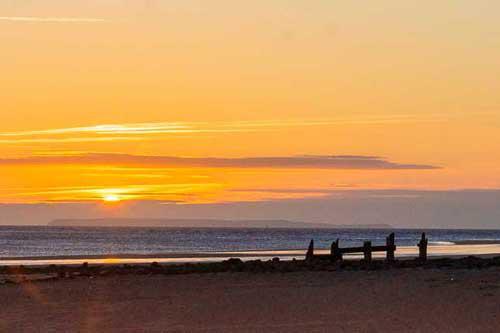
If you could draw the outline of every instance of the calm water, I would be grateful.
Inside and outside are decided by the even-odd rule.
[[[365,230],[343,229],[326,230],[320,229],[208,229],[138,228],[86,228],[64,227],[0,227],[0,257],[59,256],[78,255],[131,254],[156,254],[267,250],[305,249],[310,239],[315,239],[317,247],[329,248],[332,239],[341,238],[342,246],[361,245],[364,240],[370,240],[375,244],[383,244],[387,235],[391,232],[395,232],[397,245],[416,245],[422,231],[426,231],[431,243],[437,244],[468,240],[500,240],[500,231],[496,230],[412,230],[404,229],[382,230]]]

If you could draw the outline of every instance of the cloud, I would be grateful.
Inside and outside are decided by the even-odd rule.
[[[372,156],[340,155],[322,156],[300,156],[278,157],[248,157],[234,158],[212,157],[183,157],[161,156],[146,156],[122,154],[80,154],[82,155],[50,156],[34,156],[26,158],[8,159],[0,159],[0,165],[24,165],[57,164],[100,165],[125,166],[141,166],[170,168],[175,167],[225,168],[269,168],[298,169],[302,168],[311,169],[356,169],[379,170],[406,169],[419,170],[440,169],[436,166],[421,164],[407,164],[391,162],[380,157]]]
[[[125,141],[139,141],[142,139],[136,137],[114,136],[108,137],[87,137],[53,138],[43,138],[11,139],[0,139],[0,143],[8,144],[11,143],[19,144],[30,143],[74,143],[97,142],[102,142]]]
[[[386,124],[397,124],[423,122],[441,122],[450,120],[449,115],[439,114],[404,114],[392,115],[388,114],[370,115],[361,115],[316,119],[280,119],[241,121],[185,122],[176,121],[170,122],[153,122],[110,124],[101,124],[86,126],[81,126],[5,132],[0,132],[0,143],[8,144],[29,143],[50,143],[133,140],[159,139],[161,134],[178,135],[211,133],[243,133],[287,130],[291,128],[351,125]],[[51,18],[23,17],[0,17],[0,20],[25,21],[34,20],[64,22],[76,22],[81,19],[83,22],[95,20],[99,22],[103,19]],[[461,119],[463,115],[455,114],[456,119]],[[480,114],[491,114],[486,112]]]
[[[161,140],[166,135],[188,137],[188,135],[236,133],[282,131],[296,128],[353,125],[382,124],[396,124],[422,122],[440,122],[450,119],[438,114],[426,116],[407,114],[399,115],[359,115],[348,117],[341,117],[317,119],[282,119],[238,121],[192,122],[182,122],[178,121],[166,122],[153,122],[110,124],[99,124],[95,125],[42,129],[0,132],[0,143],[7,144],[18,144],[33,143],[38,144],[51,143],[115,141],[146,140]]]
[[[92,18],[70,17],[44,17],[22,16],[0,16],[0,21],[16,22],[33,23],[98,23],[107,22],[107,20],[100,18]]]
[[[0,136],[7,137],[35,136],[38,135],[56,135],[82,133],[88,133],[105,135],[128,134],[140,134],[163,133],[174,133],[180,131],[187,131],[191,129],[191,127],[187,125],[179,123],[137,123],[135,124],[110,124],[80,127],[73,127],[52,129],[12,132],[0,133]]]
[[[295,194],[308,194],[312,193],[321,194],[328,194],[340,191],[337,189],[333,189],[311,188],[237,188],[229,191],[233,192],[245,192],[268,193],[273,193],[284,194],[288,193]]]
[[[80,127],[72,127],[51,129],[8,132],[0,132],[0,143],[9,144],[40,143],[70,143],[93,142],[120,141],[135,141],[151,139],[158,139],[158,135],[167,134],[173,135],[174,134],[186,136],[188,134],[219,133],[246,132],[256,131],[256,129],[250,128],[240,128],[223,125],[211,125],[202,123],[194,124],[172,122],[170,123],[145,123],[123,124],[110,124]]]
[[[154,138],[162,134],[178,135],[208,133],[240,133],[274,131],[292,128],[328,126],[354,124],[384,124],[423,121],[439,121],[439,118],[433,117],[423,119],[410,115],[372,116],[321,119],[267,120],[222,122],[155,122],[112,124],[101,124],[89,126],[72,127],[6,132],[0,132],[0,143],[52,143],[60,141],[71,140],[78,142],[85,140],[100,141],[103,137],[123,135],[115,140],[124,140],[124,135],[144,138],[148,136]],[[80,136],[93,136],[84,138]]]
[[[43,202],[62,202],[71,201],[76,202],[80,201],[84,202],[89,201],[101,201],[109,195],[113,195],[123,200],[139,200],[172,201],[179,203],[184,203],[188,201],[193,202],[203,202],[203,198],[210,195],[211,192],[222,188],[221,184],[212,182],[190,183],[183,183],[153,184],[139,184],[110,187],[98,186],[77,186],[69,187],[65,186],[34,189],[27,188],[18,190],[17,197],[31,198],[43,196]]]

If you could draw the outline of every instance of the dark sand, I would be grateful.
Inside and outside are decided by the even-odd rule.
[[[500,328],[500,267],[479,270],[435,269],[416,268],[374,271],[300,272],[294,273],[232,273],[176,275],[133,275],[67,279],[0,285],[0,332],[399,332],[498,332]]]

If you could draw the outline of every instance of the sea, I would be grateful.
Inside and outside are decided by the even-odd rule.
[[[460,244],[466,242],[500,242],[500,230],[472,230],[442,229],[421,230],[413,229],[271,229],[187,228],[109,227],[61,227],[39,226],[0,226],[0,259],[11,258],[50,257],[75,257],[117,255],[132,255],[187,254],[238,252],[278,251],[283,250],[305,250],[311,239],[314,239],[316,248],[328,248],[333,240],[339,239],[342,246],[361,246],[364,241],[370,240],[374,245],[384,244],[388,233],[395,232],[397,246],[414,246],[418,243],[422,232],[426,232],[430,245]]]

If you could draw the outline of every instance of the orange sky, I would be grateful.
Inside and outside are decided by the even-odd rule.
[[[296,198],[327,195],[333,189],[395,188],[416,189],[500,188],[500,94],[500,45],[498,41],[500,4],[489,1],[441,1],[430,6],[409,2],[381,0],[376,7],[344,1],[253,1],[245,4],[227,0],[205,1],[120,0],[30,1],[7,1],[0,3],[0,41],[1,45],[0,80],[0,202],[39,202],[117,199],[172,200],[181,203],[262,200],[276,198]],[[316,160],[296,167],[297,156],[355,155],[359,157],[380,156],[379,161],[392,164],[389,168],[368,164],[315,166]],[[242,157],[258,158],[281,157],[288,159],[284,165],[246,165]],[[151,165],[143,156],[186,158],[181,162]],[[130,155],[124,160],[92,161],[96,153]],[[229,165],[214,165],[208,158],[230,159]],[[433,166],[429,168],[399,167],[403,165]],[[68,156],[77,157],[68,163]]]

